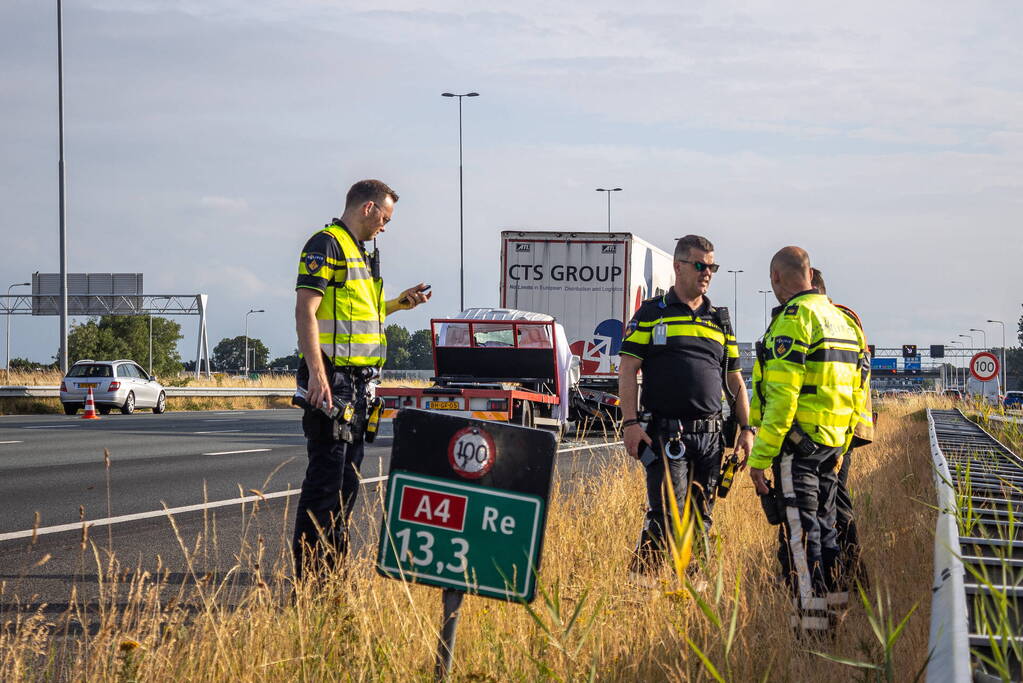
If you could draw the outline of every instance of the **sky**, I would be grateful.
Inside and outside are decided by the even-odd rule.
[[[737,334],[745,342],[762,333],[769,258],[782,245],[802,245],[826,275],[831,296],[859,311],[871,342],[883,346],[946,343],[973,328],[986,329],[988,345],[1000,344],[999,318],[1014,340],[1023,294],[1020,239],[1023,197],[1023,11],[1016,3],[927,1],[838,3],[718,2],[420,2],[384,0],[372,4],[310,0],[64,0],[65,117],[70,272],[144,272],[147,294],[209,294],[209,344],[241,334],[250,308],[249,331],[279,356],[295,349],[293,281],[304,240],[340,212],[347,187],[358,178],[380,177],[401,194],[392,222],[379,242],[389,295],[420,281],[434,285],[431,304],[387,319],[415,330],[458,309],[458,104],[440,92],[480,92],[463,103],[466,305],[499,305],[501,229],[606,230],[608,205],[597,187],[623,187],[612,199],[612,228],[635,233],[669,252],[681,234],[708,236],[723,267],[710,288],[711,299],[731,306],[736,293],[726,269],[739,268]],[[37,271],[57,272],[58,260],[56,14],[53,2],[3,0],[0,13],[0,293]],[[48,362],[59,345],[59,318],[12,317],[12,356]],[[197,319],[181,318],[183,359],[194,358]]]

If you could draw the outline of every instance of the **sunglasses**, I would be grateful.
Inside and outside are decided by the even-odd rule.
[[[720,266],[719,264],[709,264],[701,262],[685,260],[679,259],[679,262],[692,264],[697,272],[703,272],[708,269],[711,273],[715,273],[719,270]]]

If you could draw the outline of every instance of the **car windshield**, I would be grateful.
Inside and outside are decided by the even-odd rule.
[[[107,365],[81,364],[83,365],[74,365],[68,373],[67,377],[112,377],[112,370],[111,366]]]

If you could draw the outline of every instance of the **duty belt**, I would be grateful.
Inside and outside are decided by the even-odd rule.
[[[717,433],[722,431],[724,420],[720,417],[712,417],[689,420],[674,418],[666,418],[655,413],[650,415],[650,420],[674,420],[681,424],[683,433]]]
[[[348,376],[353,382],[366,382],[379,376],[380,372],[378,368],[374,366],[335,366],[334,371]]]

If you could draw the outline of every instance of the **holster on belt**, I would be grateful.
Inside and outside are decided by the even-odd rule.
[[[332,367],[328,364],[331,389],[331,403],[314,406],[308,402],[308,370],[303,366],[305,372],[299,371],[296,390],[291,400],[291,404],[304,408],[309,418],[318,417],[310,420],[310,429],[325,436],[328,428],[331,440],[352,443],[355,435],[364,426],[367,416],[358,415],[357,406],[362,394],[366,393],[375,368],[344,368]]]
[[[738,419],[734,416],[734,410],[724,421],[722,429],[722,449],[734,447],[738,433],[739,427]]]
[[[767,481],[768,490],[768,494],[759,494],[759,498],[766,517],[769,524],[774,525],[778,525],[782,523],[785,517],[784,506],[784,502],[779,492],[773,485],[771,481]]]
[[[652,420],[655,424],[656,433],[661,447],[661,451],[670,459],[676,460],[681,458],[684,454],[685,448],[682,442],[683,425],[681,420],[673,418],[664,418],[655,416]]]
[[[808,457],[815,455],[820,447],[820,445],[813,441],[798,422],[794,421],[786,437],[785,441],[792,449],[797,456]]]

